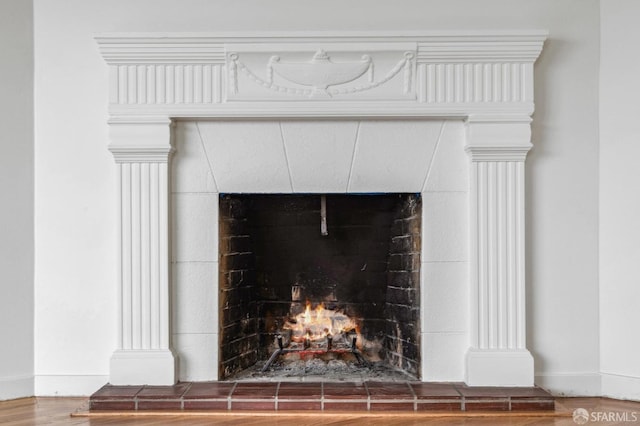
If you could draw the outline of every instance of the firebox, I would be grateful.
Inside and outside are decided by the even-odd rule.
[[[421,195],[407,193],[379,194],[223,194],[219,196],[220,316],[219,380],[232,379],[247,370],[267,372],[286,368],[302,376],[310,369],[295,369],[290,366],[313,363],[321,366],[320,371],[333,368],[386,368],[418,378],[420,369],[419,320],[420,299]]]

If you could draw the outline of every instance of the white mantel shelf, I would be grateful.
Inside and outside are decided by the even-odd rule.
[[[168,208],[172,121],[177,118],[376,118],[418,117],[464,119],[466,124],[465,149],[469,155],[469,238],[470,340],[466,358],[466,382],[470,385],[505,386],[533,386],[533,358],[526,348],[524,260],[524,162],[531,145],[530,121],[534,110],[533,70],[547,35],[545,31],[342,32],[182,34],[103,34],[95,38],[109,70],[110,147],[118,166],[119,270],[119,342],[111,363],[111,384],[172,384],[177,380],[176,361],[170,338],[169,212]]]

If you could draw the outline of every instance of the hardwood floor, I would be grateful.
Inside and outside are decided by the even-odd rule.
[[[4,426],[57,425],[137,425],[141,426],[160,425],[184,425],[188,426],[211,425],[253,426],[262,425],[293,425],[297,426],[344,425],[391,426],[438,425],[558,425],[568,426],[575,425],[571,413],[577,408],[585,408],[591,415],[599,413],[618,415],[619,420],[592,422],[587,424],[608,425],[619,425],[640,424],[640,402],[621,401],[603,398],[557,398],[555,412],[537,413],[460,413],[446,417],[436,413],[406,413],[400,414],[391,412],[371,413],[285,413],[239,413],[200,414],[196,413],[177,415],[167,413],[136,415],[92,414],[87,416],[88,398],[29,398],[17,400],[0,402],[0,424]],[[632,413],[636,414],[637,422],[625,422],[622,417],[626,414],[626,419],[633,420]]]

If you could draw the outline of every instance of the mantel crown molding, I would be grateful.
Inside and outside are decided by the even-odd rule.
[[[491,59],[496,60],[507,59],[531,62],[536,60],[548,35],[548,31],[540,30],[508,31],[388,31],[377,32],[361,31],[339,32],[304,31],[292,32],[255,32],[199,33],[104,33],[96,35],[101,55],[109,65],[120,64],[162,63],[171,64],[224,62],[225,47],[245,44],[270,45],[294,44],[300,46],[315,44],[319,45],[344,44],[415,43],[420,60],[429,61],[439,61],[455,59]]]

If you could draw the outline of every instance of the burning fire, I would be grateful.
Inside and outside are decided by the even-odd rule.
[[[354,320],[353,320],[341,311],[326,309],[322,303],[312,309],[311,303],[307,301],[305,311],[295,316],[293,320],[289,321],[285,324],[284,329],[291,330],[291,341],[300,343],[307,339],[311,342],[320,341],[325,341],[328,335],[335,339],[341,334],[358,333],[358,327]]]

